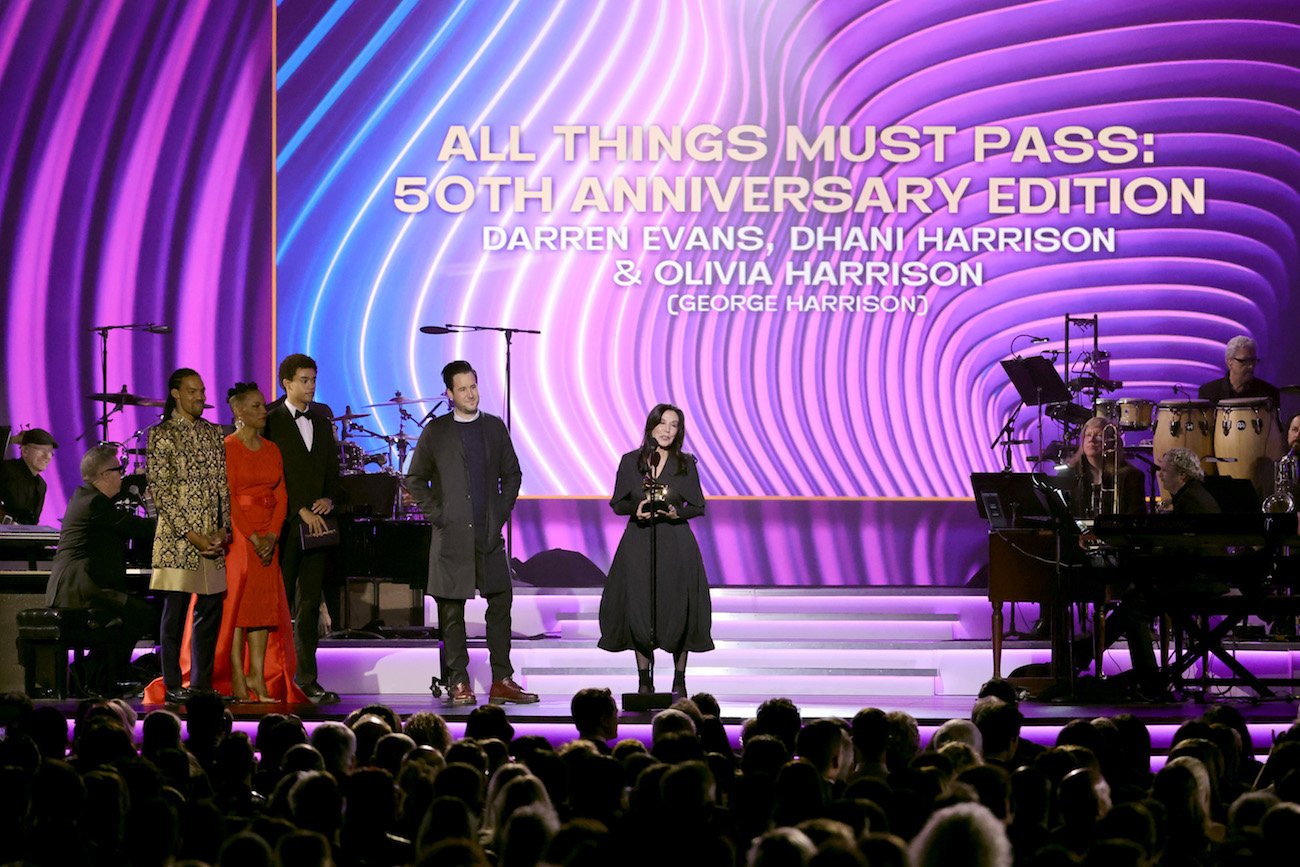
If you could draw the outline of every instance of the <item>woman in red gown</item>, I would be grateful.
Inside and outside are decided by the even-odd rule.
[[[237,431],[225,438],[227,476],[230,491],[232,540],[226,556],[227,590],[214,670],[214,688],[244,701],[308,702],[293,680],[296,667],[290,612],[275,548],[288,509],[281,454],[275,444],[260,435],[266,423],[265,397],[254,383],[238,383],[228,391],[228,400],[236,420]]]

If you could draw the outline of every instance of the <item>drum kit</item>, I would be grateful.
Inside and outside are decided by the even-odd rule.
[[[397,432],[386,434],[365,428],[358,420],[372,417],[372,412],[360,413],[347,406],[343,414],[335,416],[334,421],[340,425],[338,436],[342,482],[355,514],[366,514],[400,521],[422,519],[422,513],[404,485],[400,484],[410,451],[418,441],[421,429],[446,402],[445,398],[406,397],[399,390],[388,400],[362,407],[368,410],[396,409],[398,418]],[[432,404],[432,408],[418,419],[407,407],[418,404]],[[353,439],[358,437],[382,444],[378,449],[368,450]],[[408,431],[406,424],[411,424],[416,430]]]
[[[1260,491],[1271,484],[1275,464],[1286,450],[1285,441],[1277,420],[1277,409],[1268,398],[1243,398],[1218,401],[1190,399],[1154,401],[1134,398],[1105,398],[1094,401],[1094,415],[1107,420],[1122,432],[1152,432],[1149,448],[1155,461],[1171,448],[1179,447],[1188,449],[1200,457],[1209,475],[1216,474],[1251,481]],[[1145,450],[1148,444],[1143,442],[1128,449]],[[1287,386],[1286,391],[1300,391],[1300,386]],[[1161,497],[1168,497],[1162,483]]]
[[[410,451],[419,438],[419,432],[445,402],[445,398],[407,397],[397,390],[389,400],[361,407],[367,409],[397,408],[399,429],[391,435],[371,430],[357,423],[358,419],[369,418],[374,414],[353,412],[350,405],[345,408],[345,412],[334,417],[333,421],[340,424],[338,439],[340,450],[340,471],[342,475],[358,475],[370,472],[367,468],[373,465],[379,468],[377,472],[402,475]],[[351,438],[358,435],[363,438],[381,441],[383,447],[369,452]],[[406,408],[416,404],[433,404],[432,409],[419,419]],[[408,432],[406,426],[409,422],[416,428],[416,432]]]

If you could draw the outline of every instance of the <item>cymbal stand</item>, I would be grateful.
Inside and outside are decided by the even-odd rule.
[[[146,324],[137,323],[133,324],[93,326],[88,331],[99,334],[101,342],[100,354],[101,380],[101,392],[108,394],[108,333],[115,330],[139,330],[157,334],[170,333],[171,328],[150,323]],[[118,402],[114,411],[109,410],[110,401],[103,401],[103,411],[99,423],[101,427],[101,441],[109,442],[109,417],[123,409],[125,404]],[[125,384],[122,391],[126,392]]]

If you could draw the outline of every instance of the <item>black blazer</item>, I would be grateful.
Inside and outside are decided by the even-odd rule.
[[[403,482],[432,525],[427,593],[436,597],[463,599],[473,598],[476,589],[475,542],[468,467],[463,444],[451,412],[430,421],[422,431]],[[486,448],[487,524],[488,549],[484,555],[484,582],[480,589],[485,595],[510,589],[510,576],[502,530],[517,502],[522,478],[519,462],[508,432],[501,418],[482,412],[484,440]]]
[[[307,450],[292,413],[281,398],[269,406],[264,435],[279,448],[283,460],[288,506],[284,532],[288,532],[294,520],[300,521],[299,509],[309,508],[316,499],[327,497],[339,505],[341,497],[339,451],[332,423],[333,413],[328,405],[314,402],[308,406],[307,413],[313,428],[313,443],[311,451]]]
[[[46,606],[74,608],[120,608],[126,600],[125,562],[128,539],[152,540],[156,521],[151,518],[142,518],[115,508],[109,499],[91,485],[85,483],[74,492],[65,515],[46,593]]]

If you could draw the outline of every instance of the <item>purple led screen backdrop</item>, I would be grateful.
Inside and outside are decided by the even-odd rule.
[[[141,0],[8,0],[0,4],[0,303],[4,319],[0,423],[49,428],[61,444],[50,472],[44,523],[57,525],[70,491],[79,484],[78,463],[83,447],[100,439],[94,424],[101,407],[83,396],[101,389],[99,345],[91,326],[154,322],[172,326],[170,336],[116,330],[110,338],[108,388],[163,398],[167,374],[178,365],[196,368],[207,382],[209,402],[220,402],[229,383],[268,371],[271,340],[271,61],[272,5],[264,2]],[[131,408],[113,418],[108,437],[120,441],[156,420],[160,411]]]
[[[1018,333],[1047,336],[1059,350],[1064,314],[1098,314],[1112,378],[1126,382],[1121,396],[1161,399],[1222,374],[1224,341],[1242,331],[1259,338],[1266,380],[1300,380],[1294,340],[1300,169],[1300,8],[1289,2],[696,2],[283,2],[278,6],[278,347],[324,358],[321,396],[337,407],[442,391],[437,371],[446,360],[467,356],[478,366],[487,409],[503,409],[503,340],[496,334],[420,335],[419,325],[457,323],[542,329],[514,339],[513,422],[530,495],[603,495],[620,453],[637,443],[647,407],[664,399],[683,405],[708,492],[717,495],[916,497],[967,496],[965,474],[1001,465],[988,446],[1017,401],[998,364]],[[712,124],[728,153],[718,159],[706,146],[681,154],[588,153],[589,136],[574,134],[566,155],[562,124],[628,135]],[[936,249],[938,229],[971,242],[977,229],[1070,229],[1111,242],[1090,250]],[[942,144],[924,135],[864,159],[786,149],[832,126],[849,129],[850,153],[861,152],[866,129],[951,127]],[[705,191],[695,204],[614,203],[615,187],[659,180]],[[601,231],[580,250],[490,249],[486,240],[533,240],[558,227]],[[901,238],[895,249],[856,249],[844,240],[805,250],[808,232],[859,227]],[[1014,198],[1024,178],[1052,181],[1030,189],[1031,205],[1066,182],[1073,204],[1037,214]],[[824,179],[837,178],[854,207],[836,212],[826,206]],[[1053,138],[1074,126],[1089,131],[1092,155]],[[1130,149],[1098,145],[1098,130],[1128,128]],[[1009,144],[977,151],[979,128],[1001,129]],[[681,232],[704,231],[703,248],[670,249]],[[1015,152],[1035,130],[1045,135],[1047,151]],[[537,193],[548,183],[550,200],[513,201],[516,188]],[[922,276],[912,285],[889,270],[905,263]],[[1082,197],[1091,178],[1104,184],[1091,208]],[[929,207],[899,203],[910,183]],[[391,433],[397,419],[381,410],[374,425]],[[790,195],[781,209],[771,205],[778,186]]]

